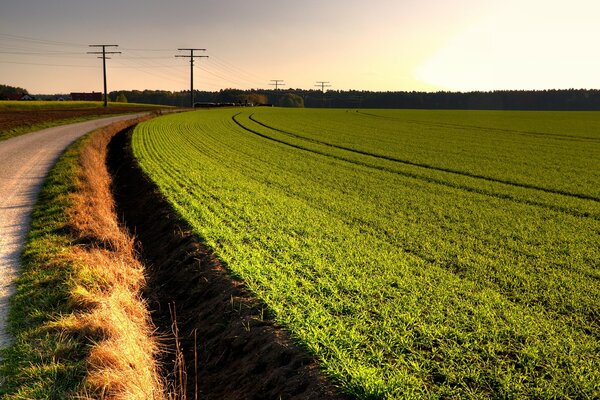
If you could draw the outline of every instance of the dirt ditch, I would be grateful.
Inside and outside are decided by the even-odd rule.
[[[264,307],[249,294],[242,282],[232,279],[225,267],[211,251],[192,234],[189,228],[179,219],[159,193],[155,185],[145,178],[130,152],[130,132],[121,132],[114,137],[109,145],[107,162],[113,178],[113,189],[118,211],[129,230],[137,236],[141,255],[149,273],[149,287],[146,294],[154,322],[168,349],[161,361],[172,385],[186,387],[187,398],[219,399],[344,399],[321,374],[315,361],[304,351],[292,342],[288,334],[269,319]],[[179,346],[186,366],[180,369],[175,350]],[[175,314],[179,343],[174,339],[173,314]]]

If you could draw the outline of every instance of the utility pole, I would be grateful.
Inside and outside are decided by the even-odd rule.
[[[103,61],[103,71],[104,93],[104,107],[107,107],[108,103],[107,90],[106,65],[106,58],[111,59],[105,56],[112,54],[121,54],[121,52],[113,51],[106,52],[106,47],[118,47],[118,45],[111,45],[102,44],[98,45],[89,45],[89,47],[102,47],[102,52],[86,52],[89,54],[98,54],[102,56],[100,57]]]
[[[270,80],[271,82],[275,82],[268,85],[275,86],[275,90],[278,90],[279,86],[283,86],[284,84],[283,80]]]
[[[324,94],[325,91],[325,87],[331,87],[332,85],[328,84],[331,82],[327,81],[317,81],[317,85],[314,86],[319,87],[321,87],[321,89]]]
[[[322,93],[322,99],[323,107],[325,107],[325,88],[327,87],[331,87],[332,85],[328,84],[331,82],[327,81],[317,81],[317,85],[314,86],[319,87],[321,87]]]
[[[209,58],[206,56],[194,55],[194,51],[206,51],[206,49],[190,48],[179,48],[178,51],[188,51],[191,53],[188,55],[175,55],[175,57],[182,57],[190,59],[190,107],[193,108],[194,106],[194,91],[193,78],[193,74],[194,58]]]

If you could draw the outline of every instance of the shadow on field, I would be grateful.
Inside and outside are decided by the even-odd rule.
[[[131,155],[129,132],[121,132],[113,138],[109,146],[107,163],[113,179],[113,190],[118,212],[128,229],[137,236],[140,252],[148,274],[148,290],[145,294],[156,326],[168,349],[161,361],[172,387],[181,385],[187,388],[186,398],[221,399],[344,399],[323,377],[314,360],[290,340],[288,334],[269,320],[263,306],[249,295],[242,282],[232,279],[224,266],[207,247],[200,242],[177,216],[159,193],[155,185],[146,178]],[[180,347],[185,363],[185,368],[178,368],[176,347]],[[175,309],[179,343],[174,338],[172,323],[173,308]]]

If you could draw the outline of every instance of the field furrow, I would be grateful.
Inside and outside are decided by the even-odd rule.
[[[559,189],[538,186],[531,184],[496,178],[492,177],[455,169],[440,167],[431,164],[414,162],[406,159],[402,159],[377,153],[364,151],[356,148],[337,145],[323,141],[317,140],[308,136],[303,136],[278,128],[270,126],[260,121],[250,113],[249,119],[266,128],[275,131],[280,132],[293,137],[347,151],[363,155],[413,166],[419,167],[430,170],[450,173],[497,183],[545,192],[600,202],[600,197],[593,196],[582,193],[575,193],[569,192]],[[457,126],[461,129],[472,129],[472,127],[466,126]],[[447,127],[447,126],[438,124],[437,126]]]
[[[596,204],[599,200],[592,196],[572,194],[556,190],[541,188],[474,175],[410,162],[360,151],[308,138],[275,128],[269,126],[255,119],[251,113],[248,119],[271,131],[271,133],[258,131],[240,122],[238,115],[233,115],[232,120],[242,129],[266,139],[271,140],[302,150],[363,166],[437,184],[471,192],[509,200],[523,204],[536,206],[577,216],[600,219],[600,206]],[[298,143],[272,136],[273,131],[280,132],[302,140]],[[334,154],[326,149],[329,147],[368,157],[366,159],[349,156],[343,153]],[[399,168],[393,164],[397,162],[412,167],[418,167],[413,169]],[[306,142],[324,145],[321,147],[310,147]],[[521,190],[517,192],[513,189],[534,189],[533,193]],[[370,157],[385,161],[382,163],[373,162]],[[422,169],[429,170],[435,173],[424,173]],[[486,181],[492,184],[482,184],[480,180]],[[440,176],[437,172],[441,172],[449,174]],[[565,199],[561,196],[572,197],[573,199]],[[536,193],[535,189],[545,193]],[[453,175],[458,175],[458,179]]]

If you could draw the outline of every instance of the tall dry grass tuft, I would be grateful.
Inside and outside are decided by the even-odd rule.
[[[79,397],[86,399],[132,399],[149,400],[166,398],[165,389],[160,376],[156,356],[160,350],[157,341],[153,336],[153,327],[146,304],[141,296],[141,291],[145,284],[144,269],[135,256],[134,241],[119,225],[110,188],[111,179],[106,167],[107,146],[113,135],[132,125],[132,122],[116,124],[95,132],[81,150],[79,162],[80,166],[76,184],[78,190],[72,194],[71,207],[68,213],[74,236],[81,245],[72,247],[70,253],[76,268],[70,299],[80,311],[57,322],[58,326],[89,338],[92,342],[88,360],[88,372]]]
[[[172,338],[174,341],[174,359],[172,375],[168,382],[168,400],[188,400],[187,390],[188,378],[186,365],[182,347],[177,317],[176,304],[171,302],[169,305],[169,310],[171,318],[171,328]],[[197,384],[194,392],[195,398],[197,400],[198,396],[198,391]],[[194,376],[197,383],[197,369]],[[195,362],[197,366],[197,357],[195,357]],[[193,344],[196,345],[196,340]]]

